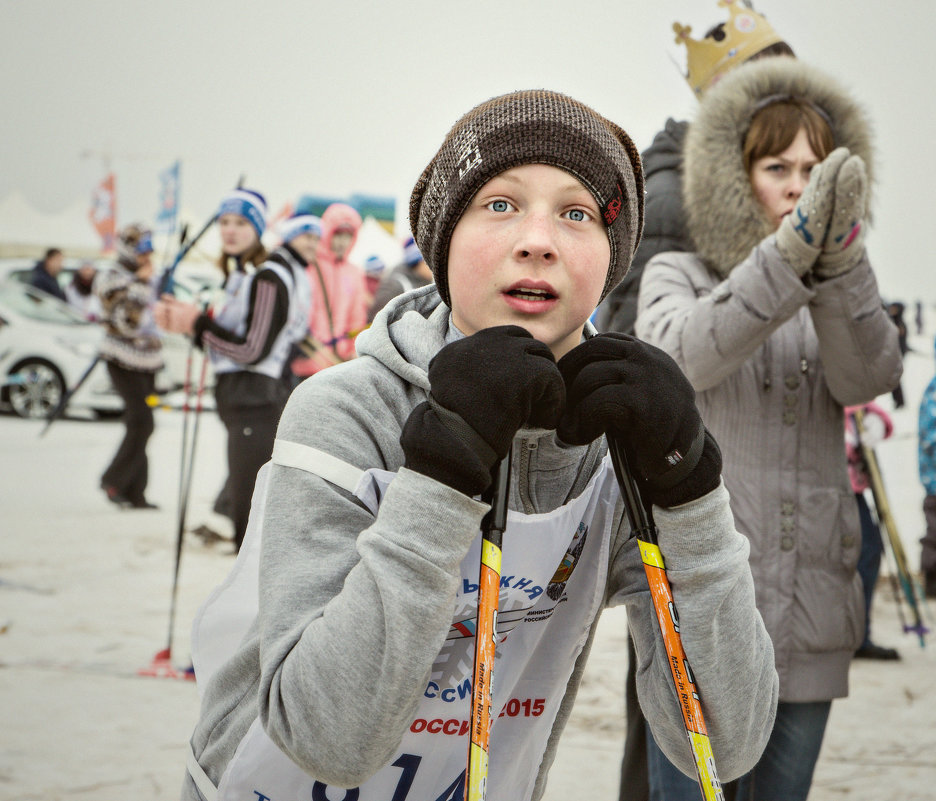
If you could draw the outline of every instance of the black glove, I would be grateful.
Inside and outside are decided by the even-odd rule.
[[[675,506],[699,498],[719,485],[721,469],[721,454],[715,441],[704,427],[694,401],[694,390],[674,360],[663,351],[629,335],[605,334],[592,338],[574,348],[559,361],[558,366],[566,385],[567,407],[557,429],[558,436],[567,443],[578,445],[589,443],[605,433],[619,442],[626,452],[645,501],[664,507]]]
[[[428,375],[431,387],[429,399],[412,410],[401,435],[406,467],[425,474],[470,496],[482,493],[491,484],[493,468],[508,454],[515,433],[524,426],[554,429],[564,406],[565,387],[550,349],[519,326],[499,326],[486,329],[442,348],[429,364]]]

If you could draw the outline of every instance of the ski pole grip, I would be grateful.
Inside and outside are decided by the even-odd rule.
[[[641,497],[637,483],[630,471],[626,452],[618,440],[608,435],[607,439],[613,467],[620,487],[624,506],[631,528],[639,538],[649,542],[656,543],[656,535]]]
[[[510,472],[510,451],[495,467],[491,485],[481,498],[492,506],[482,521],[482,528],[485,538],[490,539],[491,532],[501,536],[506,527],[508,508]]]

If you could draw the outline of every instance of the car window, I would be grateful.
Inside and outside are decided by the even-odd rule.
[[[58,299],[20,284],[12,283],[0,285],[0,307],[7,308],[25,317],[39,321],[66,324],[84,325],[89,324],[82,315]]]

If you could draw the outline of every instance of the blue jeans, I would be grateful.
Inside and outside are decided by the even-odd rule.
[[[831,706],[831,701],[804,703],[779,702],[776,721],[764,752],[753,769],[733,783],[733,794],[726,787],[726,795],[738,801],[805,801],[809,792]],[[670,763],[656,744],[647,726],[648,766],[650,786],[649,801],[699,801],[700,791],[697,780],[686,776]]]

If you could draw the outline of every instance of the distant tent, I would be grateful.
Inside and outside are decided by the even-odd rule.
[[[398,239],[388,232],[383,223],[368,215],[364,220],[354,247],[350,255],[351,261],[362,267],[369,256],[379,256],[388,267],[392,267],[402,262],[403,255],[401,244]]]

